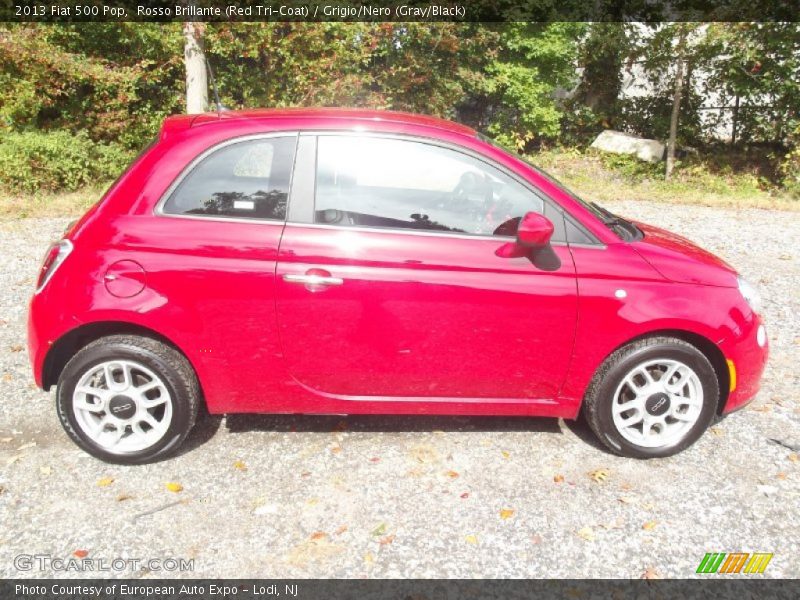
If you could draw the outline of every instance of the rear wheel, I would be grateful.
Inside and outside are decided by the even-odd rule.
[[[62,425],[73,440],[87,452],[105,461],[124,464],[137,464],[155,461],[174,452],[192,428],[196,419],[199,388],[194,372],[186,359],[173,348],[155,340],[139,336],[117,335],[99,339],[80,350],[66,365],[59,379],[57,391],[57,408]]]
[[[653,337],[634,342],[613,353],[603,364],[591,383],[584,402],[584,411],[591,428],[603,443],[618,454],[639,458],[665,457],[678,453],[696,441],[713,420],[719,400],[719,386],[715,372],[707,357],[692,345],[677,338],[665,337]]]

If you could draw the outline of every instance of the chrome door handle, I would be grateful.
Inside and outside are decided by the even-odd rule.
[[[283,280],[290,283],[300,283],[306,285],[342,285],[344,281],[342,278],[312,274],[311,275],[299,274],[283,274]]]

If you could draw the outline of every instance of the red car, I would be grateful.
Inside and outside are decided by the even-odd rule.
[[[723,261],[673,233],[625,219],[575,196],[541,171],[467,127],[431,117],[379,111],[326,109],[236,112],[167,118],[159,135],[104,197],[47,252],[29,311],[29,347],[36,383],[46,390],[56,385],[58,414],[69,436],[88,453],[111,462],[142,463],[173,454],[192,428],[200,403],[211,413],[514,415],[575,418],[582,413],[605,446],[622,455],[641,458],[670,456],[695,442],[715,416],[741,407],[756,394],[768,354],[756,291]]]

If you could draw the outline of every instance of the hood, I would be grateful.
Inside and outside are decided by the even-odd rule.
[[[719,257],[705,250],[683,237],[663,229],[639,222],[634,222],[645,236],[632,244],[639,254],[665,278],[677,282],[726,287],[736,287],[738,283],[736,270]]]

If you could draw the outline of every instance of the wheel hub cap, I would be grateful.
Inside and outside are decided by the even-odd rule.
[[[612,417],[614,425],[622,437],[636,445],[649,448],[661,448],[675,445],[683,439],[699,419],[703,406],[703,388],[699,377],[691,367],[681,361],[670,359],[656,359],[641,363],[633,368],[625,375],[615,391],[612,406]]]
[[[658,392],[649,396],[645,403],[645,407],[648,413],[653,416],[660,416],[668,412],[670,408],[670,400],[668,395],[662,392]]]
[[[128,420],[136,414],[137,410],[136,401],[130,397],[122,395],[117,395],[111,399],[108,405],[111,415],[121,420]]]

